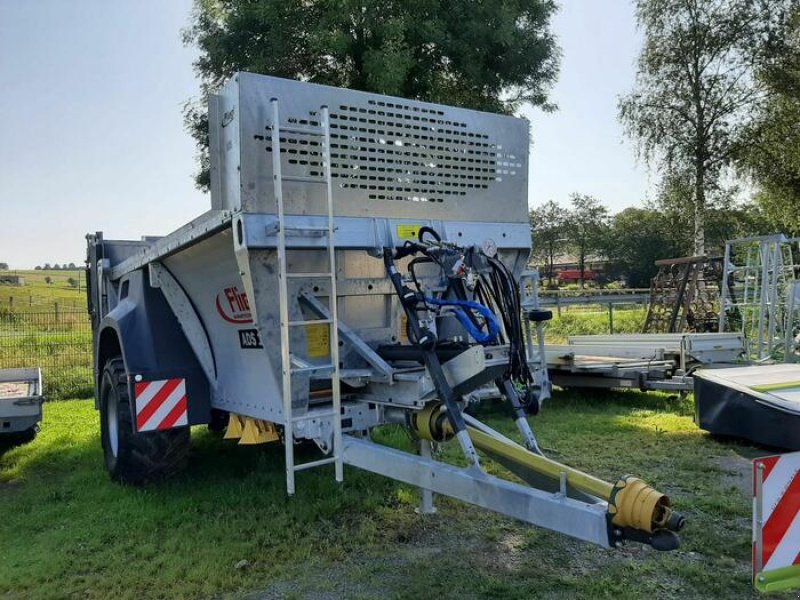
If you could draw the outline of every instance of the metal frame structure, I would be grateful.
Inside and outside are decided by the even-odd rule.
[[[550,394],[541,326],[550,313],[538,309],[535,277],[522,276],[530,251],[527,194],[528,124],[519,119],[240,72],[209,102],[212,210],[164,238],[117,242],[89,235],[90,307],[93,322],[99,410],[115,398],[107,392],[108,370],[124,365],[135,435],[178,436],[169,417],[162,422],[164,432],[143,433],[136,416],[164,409],[150,404],[174,401],[184,424],[212,423],[215,414],[229,414],[226,437],[250,443],[284,441],[287,493],[295,493],[295,472],[334,463],[337,482],[348,464],[416,485],[423,490],[422,512],[432,511],[432,492],[444,494],[607,547],[629,538],[663,549],[675,548],[682,519],[670,509],[668,498],[630,476],[609,484],[543,457],[527,419]],[[524,448],[463,413],[468,402],[479,402],[490,385],[512,406]],[[369,441],[369,430],[384,423],[402,423],[420,442],[420,457],[390,449]],[[457,440],[468,466],[462,469],[431,458],[429,443]],[[532,485],[521,485],[487,475],[479,450],[505,465]],[[312,440],[324,454],[319,460],[295,464],[294,443]]]
[[[791,344],[792,333],[797,326],[792,302],[794,286],[800,272],[800,238],[790,238],[780,235],[744,238],[728,241],[725,247],[719,331],[740,330],[748,341],[750,359],[757,361],[780,359],[791,353],[786,350]]]
[[[651,282],[649,308],[643,329],[643,333],[680,333],[684,331],[712,331],[717,325],[722,262],[722,257],[697,256],[656,261],[659,270]]]

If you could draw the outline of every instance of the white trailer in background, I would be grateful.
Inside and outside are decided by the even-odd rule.
[[[41,372],[39,368],[15,368],[11,369],[0,369],[0,444],[7,441],[18,442],[26,442],[32,440],[38,431],[39,425],[42,418],[42,404],[43,400]]]
[[[245,443],[278,442],[284,444],[287,492],[293,494],[301,471],[332,464],[336,481],[342,481],[346,464],[421,487],[430,509],[430,492],[443,494],[609,548],[627,538],[671,550],[683,521],[664,496],[632,476],[609,484],[542,456],[526,416],[537,412],[550,387],[522,317],[540,323],[548,313],[534,309],[522,311],[518,282],[531,250],[528,216],[528,122],[515,118],[239,72],[210,101],[211,210],[164,238],[110,242],[99,233],[88,236],[89,294],[93,326],[96,390],[106,465],[113,478],[138,484],[172,473],[186,462],[191,425],[227,426],[226,437]],[[484,386],[495,386],[512,408],[522,444],[517,444],[463,412]],[[370,430],[385,423],[401,423],[418,440],[420,456],[388,448],[370,440]],[[461,448],[467,468],[432,459],[430,445],[451,440]],[[488,456],[507,466],[530,486],[490,476],[481,465]],[[295,461],[294,446],[309,439],[320,449],[319,458],[302,464]]]

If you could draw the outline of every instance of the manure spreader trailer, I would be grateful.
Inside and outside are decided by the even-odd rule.
[[[542,456],[527,420],[550,393],[546,371],[530,335],[550,313],[521,308],[519,280],[530,253],[531,239],[528,218],[528,122],[515,118],[239,72],[209,101],[211,210],[167,236],[136,241],[108,241],[99,233],[88,236],[89,306],[93,324],[96,395],[106,467],[114,480],[139,484],[171,474],[185,464],[191,425],[208,424],[243,444],[274,442],[284,444],[287,492],[293,495],[299,471],[331,464],[339,482],[347,464],[419,487],[427,510],[435,492],[609,548],[628,538],[662,549],[676,548],[683,518],[671,509],[669,499],[633,476],[608,483]],[[487,388],[496,389],[510,406],[523,443],[516,443],[465,413],[469,404],[488,397]],[[404,425],[419,443],[417,455],[371,442],[370,430],[387,423]],[[430,446],[446,441],[459,445],[466,468],[435,460]],[[496,459],[526,483],[517,483],[486,474],[482,462]],[[296,462],[295,445],[306,440],[317,444],[320,459]]]

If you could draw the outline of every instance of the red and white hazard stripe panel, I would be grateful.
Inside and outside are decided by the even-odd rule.
[[[766,457],[754,460],[754,573],[765,572],[800,564],[800,451],[795,453]],[[761,481],[759,495],[759,476]]]
[[[161,380],[140,382],[135,383],[136,425],[137,431],[146,431],[165,430],[170,428],[188,425],[188,404],[185,379],[176,379]]]

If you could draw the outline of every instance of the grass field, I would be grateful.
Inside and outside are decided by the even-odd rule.
[[[19,286],[0,284],[0,310],[19,312],[28,311],[40,312],[54,309],[56,302],[61,310],[82,309],[86,307],[85,272],[81,269],[74,270],[38,270],[0,271],[0,278],[4,275],[18,275],[24,278],[24,285]]]
[[[568,336],[575,335],[608,334],[610,330],[608,313],[606,307],[596,305],[584,307],[572,307],[562,310],[560,317],[554,309],[553,319],[547,323],[545,330],[546,339],[550,343],[564,343]],[[641,333],[647,313],[647,308],[639,306],[615,307],[613,316],[614,326],[614,333],[619,334]]]
[[[91,336],[86,309],[85,277],[82,270],[60,271],[0,271],[0,275],[17,274],[25,279],[24,286],[0,285],[0,368],[28,367],[37,366],[42,368],[46,396],[52,400],[91,393],[92,381],[91,358]]]
[[[46,404],[43,431],[32,444],[7,451],[0,459],[0,596],[7,598],[574,598],[740,599],[757,597],[750,591],[750,540],[749,459],[758,452],[753,447],[716,441],[694,427],[690,403],[658,394],[616,393],[587,395],[559,392],[531,422],[549,455],[610,480],[628,472],[641,476],[669,495],[688,518],[680,551],[663,554],[633,543],[612,552],[438,497],[438,515],[415,515],[416,490],[348,467],[339,487],[325,468],[298,475],[298,495],[285,498],[281,447],[238,447],[198,427],[194,432],[191,470],[170,482],[142,489],[114,485],[106,476],[99,447],[97,419],[90,400]],[[381,442],[409,449],[411,443],[401,430],[386,427],[375,436]],[[512,422],[495,409],[479,415],[499,430],[512,434]],[[446,447],[444,458],[456,456],[456,448]]]

